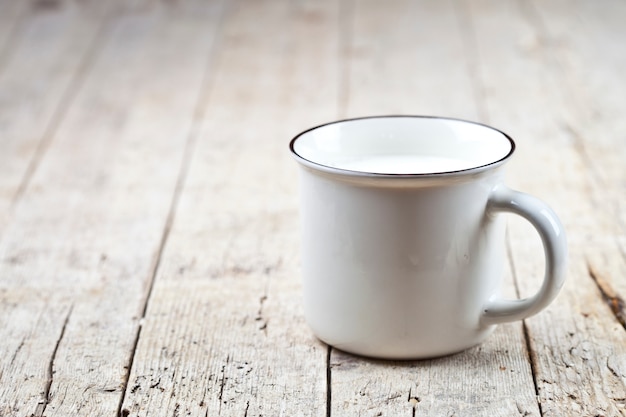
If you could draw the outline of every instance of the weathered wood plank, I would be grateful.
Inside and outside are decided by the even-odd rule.
[[[0,243],[0,336],[6,343],[0,344],[0,415],[116,415],[121,400],[142,312],[162,240],[215,28],[215,6],[199,4],[189,11],[178,6],[158,6],[116,18],[105,30],[103,43],[81,88],[61,123],[46,156],[36,170]],[[82,25],[77,18],[69,24]]]
[[[472,2],[472,15],[476,26],[481,64],[480,69],[485,85],[487,110],[493,123],[507,130],[518,142],[518,155],[510,165],[511,183],[544,199],[554,207],[563,220],[570,241],[570,264],[568,281],[556,302],[545,312],[526,321],[542,413],[546,416],[577,415],[623,415],[626,392],[626,333],[608,307],[590,274],[589,255],[601,253],[613,261],[601,266],[610,268],[609,276],[624,277],[623,258],[616,244],[616,234],[621,232],[615,219],[613,206],[608,210],[594,206],[596,184],[581,146],[580,138],[573,140],[571,122],[575,129],[587,129],[587,117],[579,113],[583,105],[572,96],[561,92],[572,88],[560,65],[555,65],[554,56],[563,45],[567,45],[568,53],[574,56],[585,50],[572,39],[561,44],[551,41],[545,25],[540,24],[526,3],[515,4],[491,1]],[[517,280],[522,295],[529,295],[538,288],[543,266],[541,249],[535,233],[526,225],[513,220],[511,224],[510,242]],[[570,30],[580,30],[575,9],[563,2],[558,9],[538,5],[548,22],[570,20]],[[594,140],[583,141],[586,150],[613,141],[611,148],[619,148],[621,139],[608,130],[603,134],[600,126],[592,129],[604,137],[597,146]],[[614,157],[603,158],[607,175],[619,174],[623,180],[623,168],[612,166]],[[597,90],[591,93],[595,102],[607,103]],[[589,30],[596,34],[606,29],[599,26]],[[614,64],[607,63],[606,68],[615,68]],[[609,113],[602,116],[611,119]]]
[[[475,97],[477,93],[473,70],[474,59],[466,32],[467,23],[463,17],[463,10],[459,5],[448,2],[414,1],[395,0],[390,2],[368,1],[345,1],[346,17],[343,25],[346,32],[344,51],[347,58],[347,84],[345,88],[348,94],[345,113],[349,116],[359,116],[389,114],[405,114],[436,115],[474,119],[480,118],[480,110]]]
[[[620,1],[590,2],[404,1],[286,1],[161,2],[140,0],[131,2],[78,4],[64,1],[0,2],[0,261],[0,416],[9,415],[351,415],[626,415],[626,335],[621,320],[626,289],[623,131],[625,5]],[[568,231],[571,251],[570,276],[562,295],[549,310],[522,323],[501,326],[485,344],[458,355],[423,362],[382,362],[337,352],[316,341],[301,317],[295,167],[286,150],[286,141],[301,129],[333,118],[386,113],[441,114],[489,122],[512,134],[520,146],[509,168],[510,184],[547,200],[561,215]],[[531,295],[539,284],[543,259],[538,240],[528,225],[511,217],[509,237],[512,271],[507,272],[506,293]],[[97,35],[105,8],[118,16]]]
[[[626,122],[622,116],[623,98],[626,93],[626,84],[622,78],[626,68],[626,57],[623,40],[626,35],[624,20],[626,16],[626,4],[620,1],[608,1],[601,4],[592,2],[578,1],[573,3],[556,1],[545,5],[529,3],[526,11],[528,18],[537,29],[542,40],[551,51],[552,61],[546,62],[546,67],[560,77],[563,98],[569,105],[562,110],[563,124],[570,131],[571,137],[587,168],[593,186],[595,209],[607,209],[606,218],[617,217],[623,233],[626,226],[626,211],[623,196],[626,173],[624,162],[626,158],[626,147],[617,145],[623,145]],[[626,246],[622,240],[622,249]]]
[[[593,215],[597,232],[586,238],[587,246],[585,253],[591,271],[595,273],[598,285],[605,294],[615,299],[617,315],[621,317],[622,323],[626,328],[626,304],[626,281],[622,272],[626,267],[626,148],[626,123],[622,117],[623,99],[626,94],[626,83],[623,76],[626,71],[626,50],[620,40],[626,38],[626,5],[621,2],[608,2],[602,8],[593,3],[578,2],[565,13],[560,11],[566,4],[556,2],[546,7],[536,5],[527,9],[528,18],[538,30],[553,58],[545,64],[556,79],[560,80],[562,100],[568,105],[562,107],[562,123],[585,169],[587,183],[586,196],[590,204],[587,208]]]
[[[296,167],[287,152],[287,141],[300,129],[335,118],[337,97],[339,8],[336,1],[249,1],[227,2],[214,72],[208,90],[208,101],[191,166],[153,290],[134,361],[123,409],[134,415],[250,415],[321,416],[326,414],[327,347],[313,338],[302,318],[298,257]]]
[[[357,3],[354,10],[350,66],[348,115],[399,113],[412,114],[436,114],[477,120],[484,117],[481,80],[477,76],[477,60],[471,19],[466,9],[460,3],[397,1],[385,3],[371,1]],[[427,361],[393,363],[365,360],[333,350],[331,362],[332,400],[331,414],[335,416],[370,415],[410,415],[414,416],[481,415],[499,416],[522,415],[540,415],[521,322],[501,326],[483,345],[450,357]],[[516,296],[512,278],[507,270],[504,292],[510,297]]]
[[[24,13],[26,8],[26,2],[17,0],[6,0],[0,2],[0,71],[4,65],[5,60],[10,56],[14,46],[15,46],[14,39],[16,35]]]
[[[18,21],[6,22],[7,27],[14,25],[10,39],[11,44],[5,48],[5,54],[0,57],[0,145],[2,149],[0,153],[0,234],[9,220],[11,208],[15,203],[35,169],[74,95],[79,88],[82,77],[90,63],[91,53],[96,50],[102,19],[96,15],[83,15],[77,8],[57,6],[51,8],[30,6],[30,2],[19,2],[24,4],[20,15],[13,18]]]

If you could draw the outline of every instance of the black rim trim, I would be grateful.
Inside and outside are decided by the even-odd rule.
[[[299,133],[290,141],[289,146],[291,152],[298,160],[311,167],[324,171],[343,175],[363,177],[390,178],[412,178],[435,177],[447,176],[476,173],[485,170],[490,167],[498,165],[502,163],[510,157],[515,151],[516,145],[513,139],[506,133],[498,129],[483,123],[457,118],[437,116],[419,115],[382,115],[378,116],[368,116],[336,120],[315,126]],[[331,125],[362,120],[379,119],[384,119],[386,118],[431,119],[467,123],[483,127],[502,134],[509,142],[511,146],[510,151],[503,157],[498,160],[482,165],[461,170],[448,171],[436,173],[392,174],[394,173],[372,173],[352,170],[328,166],[305,158],[295,151],[295,142],[304,135],[312,131]]]

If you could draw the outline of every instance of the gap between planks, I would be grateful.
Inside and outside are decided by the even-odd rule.
[[[59,127],[67,112],[81,88],[92,65],[101,49],[105,37],[104,35],[112,17],[110,12],[102,21],[85,55],[81,61],[74,75],[62,95],[59,103],[56,107],[52,116],[40,140],[38,141],[37,146],[27,166],[19,185],[11,202],[12,209],[18,204],[29,185],[34,174],[40,162],[53,141]]]
[[[207,109],[213,84],[212,69],[216,56],[217,46],[220,42],[220,36],[225,9],[225,0],[221,0],[219,9],[216,30],[215,28],[216,37],[211,46],[208,54],[200,90],[192,118],[192,122],[185,147],[174,192],[168,212],[166,222],[155,260],[150,273],[150,281],[142,310],[141,316],[126,369],[126,373],[123,378],[121,394],[117,413],[117,417],[125,417],[129,415],[129,410],[123,408],[130,377],[143,325],[145,319],[166,244],[176,216],[176,212],[181,195],[184,188],[204,117]]]
[[[611,285],[609,281],[602,276],[587,258],[586,263],[589,276],[600,293],[603,300],[622,327],[626,330],[626,302]],[[569,134],[573,141],[573,149],[579,156],[587,171],[591,173],[594,180],[604,188],[608,186],[598,169],[585,145],[584,136],[566,120],[562,124],[563,130]],[[520,8],[529,24],[536,30],[549,48],[555,50],[553,37],[545,21],[536,8],[537,7],[533,2],[518,1]],[[557,52],[549,55],[549,63],[555,72],[565,76],[566,72]],[[576,103],[582,100],[573,93],[574,88],[566,88],[563,93]],[[626,260],[626,254],[618,242],[617,246],[623,259]],[[620,221],[620,216],[616,215],[615,217],[623,228],[625,226]]]

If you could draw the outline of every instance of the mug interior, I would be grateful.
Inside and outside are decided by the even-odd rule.
[[[515,145],[511,138],[499,130],[480,124],[456,119],[420,116],[383,116],[344,120],[315,127],[300,134],[293,139],[290,145],[291,151],[300,162],[313,168],[350,174],[383,175],[424,175],[462,173],[499,165],[513,153]]]

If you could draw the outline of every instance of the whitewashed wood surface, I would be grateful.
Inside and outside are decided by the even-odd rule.
[[[67,0],[0,0],[0,416],[626,416],[626,2],[619,0],[457,0],[213,0],[80,2]],[[328,347],[314,338],[301,315],[298,240],[297,169],[286,148],[291,137],[310,126],[340,118],[379,114],[422,114],[458,117],[492,124],[515,137],[518,147],[508,172],[509,185],[544,198],[560,215],[568,232],[570,255],[568,281],[550,309],[523,322],[501,325],[486,343],[460,354],[428,361],[390,362],[359,358]],[[529,225],[511,216],[507,236],[508,265],[504,290],[510,297],[531,295],[539,285],[543,262],[539,239]]]

